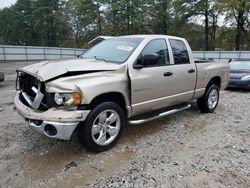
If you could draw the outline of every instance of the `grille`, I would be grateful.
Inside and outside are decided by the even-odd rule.
[[[230,80],[240,80],[241,77],[230,77]]]
[[[45,89],[45,84],[37,79],[31,75],[24,73],[22,73],[18,75],[19,85],[19,89],[21,90],[21,94],[20,97],[22,102],[27,105],[34,109],[44,110],[47,106],[46,104]]]

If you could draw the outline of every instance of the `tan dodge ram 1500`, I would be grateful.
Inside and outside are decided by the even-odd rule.
[[[219,101],[219,90],[226,88],[229,77],[229,66],[227,62],[194,62],[191,49],[185,39],[171,36],[157,35],[135,35],[110,38],[96,45],[85,52],[77,58],[54,61],[47,61],[31,65],[18,70],[17,81],[17,93],[14,100],[17,112],[27,120],[30,127],[48,137],[67,140],[71,138],[72,133],[76,130],[82,143],[88,148],[95,151],[103,151],[112,147],[118,140],[126,123],[139,124],[183,110],[190,108],[190,102],[197,99],[198,108],[203,112],[210,113],[214,111]]]

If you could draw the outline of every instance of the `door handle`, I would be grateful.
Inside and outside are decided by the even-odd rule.
[[[195,69],[190,69],[189,68],[188,73],[194,73],[195,71]]]
[[[174,74],[171,72],[166,72],[163,74],[166,78],[168,76],[172,76]]]

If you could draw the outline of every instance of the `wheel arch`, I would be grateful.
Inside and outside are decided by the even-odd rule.
[[[117,103],[122,109],[125,115],[125,117],[126,117],[128,113],[126,109],[127,104],[125,98],[123,94],[119,92],[108,92],[110,93],[106,93],[96,96],[90,103],[90,108],[92,109],[96,106],[102,102],[104,102],[108,101]]]
[[[217,85],[219,88],[220,90],[221,86],[221,78],[218,76],[214,76],[216,77],[211,78],[207,85],[206,89],[207,89],[213,84]]]

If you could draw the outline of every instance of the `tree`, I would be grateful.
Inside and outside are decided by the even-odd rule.
[[[64,2],[63,0],[18,0],[16,4],[13,6],[0,11],[0,33],[5,37],[1,39],[6,44],[32,45],[58,46],[61,46],[63,40],[66,40],[68,32],[68,27],[66,23],[65,18],[62,11],[62,7]]]
[[[1,32],[1,36],[5,36],[5,39],[1,39],[4,40],[6,44],[14,44],[29,45],[33,45],[37,43],[38,43],[38,37],[34,30],[34,24],[32,14],[33,10],[32,1],[30,0],[19,0],[14,6],[10,8],[6,8],[2,11],[0,13],[0,23],[1,27],[0,32]]]
[[[65,30],[67,33],[67,27],[64,16],[62,10],[63,4],[64,6],[64,1],[62,0],[36,0],[38,1],[34,1],[34,5],[35,9],[33,12],[33,19],[35,23],[35,31],[40,35],[43,40],[42,39],[42,44],[48,46],[60,46],[62,35],[65,34]]]
[[[214,49],[214,44],[210,44],[210,42],[214,43],[216,33],[217,21],[218,13],[216,10],[216,0],[187,0],[189,1],[180,0],[180,2],[183,6],[184,8],[179,10],[182,12],[185,19],[191,19],[191,20],[195,17],[201,18],[201,15],[204,19],[204,41],[205,47],[204,45],[205,50],[209,50]],[[212,23],[212,27],[211,28],[210,23]],[[211,37],[213,39],[208,39]],[[209,30],[213,29],[212,30],[212,31]]]
[[[166,34],[184,37],[188,40],[194,50],[214,50],[217,48],[230,50],[235,49],[250,49],[250,16],[249,9],[250,5],[249,0],[157,0],[149,0],[18,0],[16,4],[8,8],[0,10],[0,44],[32,45],[56,46],[73,47],[88,47],[87,42],[99,35],[110,35],[145,34]],[[227,23],[224,25],[220,23],[222,18],[226,18]],[[231,45],[235,42],[235,48]]]
[[[235,46],[235,50],[239,50],[242,49],[243,42],[243,35],[247,36],[247,26],[249,26],[250,14],[250,3],[246,0],[229,0],[227,1],[219,0],[220,6],[223,11],[224,11],[227,20],[231,20],[234,19],[236,27]]]
[[[170,21],[170,14],[169,16],[170,9],[169,11],[170,6],[169,6],[171,2],[170,0],[156,0],[158,1],[153,1],[151,5],[151,10],[152,22],[155,24],[152,24],[153,28],[153,33],[163,34],[167,34],[168,32],[169,25]]]
[[[100,1],[84,0],[72,0],[66,2],[65,10],[64,10],[67,17],[67,22],[71,29],[71,30],[73,37],[74,41],[75,39],[74,46],[77,47],[84,46],[86,42],[94,38],[94,36],[102,34],[102,12],[100,9],[100,5],[101,7]]]

